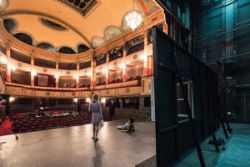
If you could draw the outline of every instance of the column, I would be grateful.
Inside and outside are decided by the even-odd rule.
[[[92,57],[91,64],[92,70],[92,74],[90,80],[91,78],[91,87],[89,88],[93,89],[93,88],[96,84],[96,63],[94,59]]]
[[[109,56],[107,52],[106,55],[106,62],[105,66],[107,70],[106,74],[105,75],[105,81],[107,85],[108,81],[109,77],[108,79],[109,75],[108,76],[109,72],[108,66],[109,60]]]
[[[148,63],[147,48],[147,37],[148,39],[147,35],[147,31],[145,31],[144,34],[144,52],[143,67],[143,76],[148,75],[149,71],[148,70]]]
[[[127,80],[126,69],[127,65],[126,64],[126,52],[124,47],[123,52],[123,63],[124,67],[122,69],[122,80],[125,81]]]
[[[77,65],[77,73],[76,84],[76,88],[79,88],[79,78],[80,78],[79,74],[80,66],[80,62],[78,60]]]
[[[60,87],[59,86],[59,80],[60,76],[59,71],[59,64],[57,60],[56,63],[56,68],[57,74],[55,75],[56,83],[56,88]]]
[[[7,45],[6,48],[6,54],[8,61],[7,70],[6,77],[6,81],[11,83],[11,70],[10,66],[11,62],[11,49],[9,45]]]
[[[31,58],[31,69],[32,69],[31,73],[30,77],[31,75],[31,86],[34,86],[35,85],[34,78],[35,77],[34,74],[32,74],[34,70],[34,56],[32,53]]]

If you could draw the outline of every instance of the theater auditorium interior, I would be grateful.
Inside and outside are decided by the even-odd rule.
[[[0,0],[0,167],[165,167],[169,166],[184,167],[250,167],[250,23],[250,0]]]

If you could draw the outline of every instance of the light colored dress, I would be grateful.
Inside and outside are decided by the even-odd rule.
[[[92,112],[91,117],[91,121],[94,125],[95,124],[101,123],[99,122],[103,119],[102,112],[101,104],[97,102],[95,103],[91,103],[89,107],[89,110]]]

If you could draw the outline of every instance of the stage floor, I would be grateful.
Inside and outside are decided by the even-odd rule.
[[[155,128],[154,123],[147,122],[141,122],[135,123],[136,132],[129,134],[125,132],[121,132],[116,129],[116,126],[122,122],[120,121],[114,121],[112,122],[105,122],[104,126],[99,133],[99,140],[95,144],[92,139],[92,125],[86,125],[55,129],[35,132],[18,134],[19,140],[16,141],[14,135],[4,136],[0,137],[0,142],[6,142],[0,149],[0,167],[133,167],[138,164],[155,155]]]

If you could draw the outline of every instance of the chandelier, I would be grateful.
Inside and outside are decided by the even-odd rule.
[[[134,0],[132,2],[133,10],[126,15],[124,19],[125,19],[125,23],[128,27],[134,31],[142,22],[142,14],[140,12],[135,10],[134,4]]]
[[[134,10],[130,12],[125,16],[125,19],[126,25],[134,31],[142,22],[142,17],[141,13],[137,12],[139,11]]]

